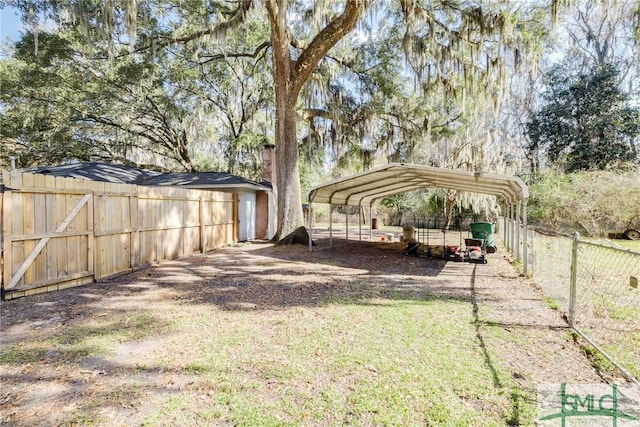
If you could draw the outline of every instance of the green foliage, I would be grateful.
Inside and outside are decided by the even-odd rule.
[[[421,216],[426,217],[433,217],[442,216],[444,212],[445,206],[445,196],[442,191],[435,191],[430,193],[425,194],[422,204],[418,206],[418,212]]]
[[[315,186],[320,184],[323,180],[320,171],[312,167],[308,161],[301,156],[299,168],[300,170],[300,175],[302,196],[302,200],[306,202],[308,192]]]
[[[53,34],[39,32],[37,41],[31,32],[17,42],[14,59],[3,61],[0,76],[3,89],[0,100],[2,107],[0,115],[3,141],[7,141],[0,150],[0,156],[5,163],[8,156],[16,156],[18,167],[60,163],[72,159],[151,163],[154,156],[163,156],[159,166],[179,166],[188,170],[192,168],[187,149],[187,112],[173,95],[161,68],[151,63],[127,57],[113,63],[103,60],[91,60],[97,53],[92,47],[81,42],[76,32],[60,32]]]
[[[33,49],[34,39],[33,34],[28,34],[16,46],[15,58],[3,61],[0,65],[0,126],[3,144],[0,144],[0,157],[16,156],[19,165],[30,165],[39,158],[47,157],[59,162],[68,157],[85,158],[86,146],[80,142],[74,143],[70,141],[73,132],[69,122],[69,110],[58,108],[57,100],[60,95],[60,81],[65,74],[60,70],[56,71],[56,65],[68,60],[70,56],[69,41],[55,35],[41,34],[39,38],[39,55],[30,62],[24,61],[30,45]]]
[[[380,212],[386,219],[384,224],[398,226],[411,224],[420,227],[435,227],[443,224],[447,197],[446,189],[422,189],[386,197],[380,200]],[[486,220],[489,216],[483,206],[482,198],[469,198],[469,200],[459,199],[454,204],[451,226],[455,229],[463,227],[465,223]]]
[[[381,205],[390,211],[391,215],[391,225],[399,226],[403,224],[401,224],[403,214],[411,209],[414,204],[415,200],[410,197],[410,193],[401,193],[395,195],[384,197],[380,202]]]
[[[228,172],[242,176],[253,180],[260,181],[262,176],[261,163],[261,156],[264,145],[269,142],[265,136],[248,131],[245,131],[234,140],[229,142],[227,157]]]
[[[640,175],[637,170],[628,172],[594,171],[565,174],[556,170],[548,171],[538,182],[530,185],[530,202],[528,210],[529,221],[534,224],[561,231],[569,231],[578,230],[592,236],[603,236],[610,231],[622,232],[630,226],[640,227],[640,208],[638,204],[640,197]]]
[[[574,72],[567,64],[555,67],[551,72],[548,81],[548,91],[544,95],[545,105],[539,110],[534,112],[526,126],[530,142],[528,149],[533,156],[537,154],[546,155],[551,162],[564,168],[567,172],[614,167],[619,167],[628,162],[639,163],[637,138],[640,133],[640,117],[639,110],[629,106],[629,97],[619,89],[618,70],[612,65],[603,65],[589,73]]]
[[[201,170],[222,169],[256,179],[262,139],[273,140],[273,70],[269,55],[270,25],[261,2],[255,2],[250,12],[229,23],[237,7],[250,2],[210,1],[206,2],[159,0],[144,2],[68,2],[16,0],[11,3],[24,14],[24,20],[56,17],[55,34],[40,33],[37,48],[32,34],[12,59],[28,69],[3,82],[3,144],[0,160],[17,154],[20,166],[60,162],[72,158],[156,164],[171,169]],[[546,36],[547,12],[544,7],[520,8],[501,2],[486,2],[481,9],[474,2],[426,1],[407,2],[373,2],[358,23],[358,29],[335,46],[304,85],[298,104],[301,117],[299,133],[300,152],[310,168],[328,170],[335,175],[363,170],[386,160],[467,168],[499,169],[505,150],[492,148],[487,133],[503,99],[510,62],[517,69],[538,58],[541,41]],[[289,2],[291,19],[286,23],[301,46],[309,42],[315,30],[338,12],[339,7],[311,2]]]
[[[80,9],[84,15],[69,22],[60,19],[54,33],[28,33],[14,44],[13,57],[0,61],[2,143],[0,147],[0,164],[7,166],[9,156],[16,156],[18,167],[61,163],[72,159],[111,161],[180,170],[225,170],[252,178],[259,176],[260,156],[269,118],[264,112],[273,99],[269,64],[264,58],[266,46],[254,52],[255,46],[268,40],[268,26],[259,15],[247,20],[246,25],[226,37],[223,43],[207,40],[207,50],[202,49],[202,40],[166,45],[162,50],[152,47],[173,31],[178,14],[158,21],[153,17],[166,12],[165,2],[139,5],[139,13],[145,14],[144,25],[137,33],[137,51],[130,51],[124,21],[112,28],[113,34],[107,43],[101,8],[87,2]],[[193,2],[180,6],[182,18],[229,12],[228,4],[211,2],[206,9],[202,3]],[[16,2],[15,6],[29,15],[30,6],[28,2]],[[53,11],[57,5],[43,4],[44,10]],[[194,29],[203,20],[191,20]],[[109,56],[109,42],[116,48]]]

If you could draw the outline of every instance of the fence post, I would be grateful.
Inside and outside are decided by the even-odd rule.
[[[579,233],[575,232],[573,235],[571,262],[570,292],[569,301],[569,326],[575,329],[576,302],[577,294],[576,296],[577,282],[577,269],[578,253]]]
[[[4,292],[5,288],[5,284],[9,282],[11,278],[12,262],[11,251],[12,245],[11,241],[5,242],[5,237],[11,235],[11,229],[10,212],[12,211],[11,200],[11,193],[4,183],[0,181],[0,268],[0,299],[4,301],[5,297]],[[8,176],[2,178],[8,180]]]

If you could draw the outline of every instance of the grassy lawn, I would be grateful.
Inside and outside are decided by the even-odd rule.
[[[215,397],[209,408],[199,415],[213,420],[222,415],[234,423],[242,425],[299,425],[299,423],[401,425],[449,424],[454,425],[502,425],[511,414],[509,390],[493,388],[492,376],[475,341],[475,334],[467,304],[451,301],[379,301],[353,305],[335,304],[316,310],[297,309],[292,312],[274,313],[266,318],[258,318],[250,312],[236,315],[231,325],[206,313],[193,321],[210,325],[220,324],[205,337],[197,336],[189,337],[192,362],[183,368],[199,377],[199,390]],[[170,406],[163,410],[160,419],[178,415]],[[172,345],[177,348],[184,347],[184,337],[176,338]],[[157,360],[158,366],[165,366],[169,361]],[[148,421],[153,425],[158,418],[151,417]]]
[[[3,364],[36,362],[46,353],[54,352],[51,369],[59,371],[81,366],[88,360],[109,360],[113,369],[108,375],[128,379],[117,388],[108,385],[100,394],[96,390],[73,411],[65,418],[66,425],[108,425],[104,407],[138,407],[142,425],[206,425],[219,423],[247,426],[328,425],[479,425],[532,424],[536,406],[496,364],[488,361],[472,306],[468,300],[424,294],[423,298],[404,299],[401,294],[369,298],[370,293],[365,284],[353,283],[353,292],[322,296],[327,300],[314,307],[299,306],[280,310],[225,310],[204,304],[149,309],[70,328],[45,339],[9,345],[1,350],[0,359]],[[169,374],[182,379],[169,394],[150,390],[147,379]],[[502,338],[503,329],[482,325],[482,339]],[[132,353],[123,359],[123,345]]]
[[[640,252],[640,240],[615,240],[615,242],[619,245],[637,252]]]

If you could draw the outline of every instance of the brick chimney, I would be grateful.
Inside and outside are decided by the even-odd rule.
[[[274,183],[275,179],[275,145],[271,144],[265,144],[262,154],[262,178],[263,182]]]

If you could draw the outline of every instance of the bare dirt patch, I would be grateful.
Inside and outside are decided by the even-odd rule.
[[[237,387],[262,393],[263,405],[282,404],[269,390],[281,390],[288,377],[297,379],[296,367],[279,355],[275,333],[286,334],[285,322],[293,318],[299,323],[294,333],[314,334],[318,327],[334,328],[344,346],[354,339],[350,331],[342,329],[320,309],[330,304],[361,304],[385,306],[383,301],[456,301],[451,313],[453,321],[466,310],[460,321],[473,323],[472,338],[463,344],[474,348],[492,379],[488,387],[501,388],[508,382],[517,385],[522,392],[514,393],[509,423],[519,424],[518,398],[531,405],[537,383],[584,382],[593,383],[613,380],[594,369],[582,350],[574,343],[560,314],[545,305],[534,284],[516,274],[504,253],[491,254],[488,264],[457,263],[403,255],[404,243],[360,242],[346,244],[337,240],[330,249],[324,239],[311,253],[305,246],[275,246],[264,243],[244,244],[178,260],[91,285],[2,303],[0,422],[7,425],[39,425],[244,424],[230,419],[230,412],[240,409],[223,387]],[[356,373],[336,378],[321,369],[289,398],[296,402],[309,395],[322,393],[328,404],[344,406]],[[209,313],[213,312],[221,322],[228,322],[228,336],[216,337],[215,361],[208,358]],[[237,352],[234,340],[253,340],[255,348],[271,348],[268,360]],[[492,404],[462,390],[460,395],[472,412],[489,410]],[[350,423],[356,415],[347,413],[331,413],[313,424]],[[244,334],[245,324],[234,321],[252,315],[259,333]],[[380,368],[368,362],[361,368],[371,376],[381,375]],[[323,364],[323,353],[340,349],[317,347],[317,364]],[[287,415],[305,425],[308,414],[304,412]],[[224,384],[242,369],[241,384]],[[372,413],[357,419],[363,424]],[[226,327],[215,333],[226,335]]]

